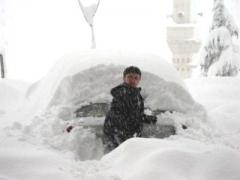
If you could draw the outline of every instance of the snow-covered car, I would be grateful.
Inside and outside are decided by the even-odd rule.
[[[29,111],[36,112],[35,115],[43,121],[45,120],[45,129],[50,122],[49,117],[59,118],[62,130],[71,124],[79,129],[87,129],[92,132],[98,137],[102,137],[102,129],[105,115],[109,108],[111,100],[110,89],[123,82],[122,81],[122,74],[125,67],[131,65],[138,66],[142,71],[142,78],[140,84],[145,102],[145,113],[157,115],[157,126],[147,125],[144,126],[144,136],[149,137],[158,137],[160,138],[167,137],[176,133],[184,127],[191,127],[192,122],[198,120],[202,121],[205,117],[205,112],[201,105],[195,102],[188,92],[174,67],[158,56],[152,55],[134,54],[122,52],[107,52],[92,51],[80,54],[67,55],[60,60],[44,79],[29,88],[27,95],[29,100]],[[52,124],[56,124],[55,120]]]

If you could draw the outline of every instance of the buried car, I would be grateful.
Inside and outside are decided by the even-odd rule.
[[[122,82],[122,73],[126,66],[134,65],[139,67],[142,72],[142,78],[139,86],[142,87],[142,94],[145,104],[145,113],[149,115],[157,115],[157,122],[156,126],[152,125],[144,125],[143,137],[152,137],[163,138],[177,133],[184,128],[194,126],[194,121],[201,121],[205,120],[206,114],[202,106],[195,101],[188,92],[183,82],[179,77],[177,72],[172,65],[163,60],[159,56],[149,55],[134,54],[119,52],[107,52],[91,51],[86,53],[65,56],[60,60],[49,74],[39,82],[31,87],[28,92],[28,99],[30,100],[29,107],[35,107],[31,110],[39,113],[36,121],[39,121],[40,115],[43,122],[50,123],[49,119],[53,117],[58,119],[58,123],[61,123],[61,128],[65,129],[70,126],[74,127],[74,133],[79,130],[86,130],[92,132],[97,138],[101,139],[104,120],[112,99],[110,92],[111,89]],[[46,135],[46,126],[43,133]],[[56,127],[56,122],[54,122],[54,127]],[[38,100],[41,96],[41,101]],[[49,131],[53,131],[51,128]]]

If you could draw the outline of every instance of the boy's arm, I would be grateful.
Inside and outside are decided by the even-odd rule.
[[[157,117],[155,116],[149,115],[145,115],[144,113],[143,118],[144,119],[142,119],[144,123],[151,124],[155,124],[157,121]]]
[[[142,119],[143,123],[151,124],[155,124],[157,121],[157,117],[156,116],[148,115],[144,114],[144,100],[142,96],[140,94],[141,102],[142,102],[141,105],[141,111],[143,115],[142,114]]]

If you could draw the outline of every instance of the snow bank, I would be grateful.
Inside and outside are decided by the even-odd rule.
[[[85,52],[66,55],[61,59],[59,61],[48,74],[45,78],[44,78],[38,83],[36,88],[30,88],[28,95],[32,102],[28,107],[32,107],[31,112],[36,112],[40,109],[45,109],[49,104],[54,94],[58,88],[60,84],[65,77],[71,76],[89,68],[98,65],[102,64],[109,65],[111,64],[127,66],[131,65],[135,65],[144,71],[157,75],[163,79],[170,82],[174,82],[184,87],[184,83],[182,81],[179,77],[177,71],[169,64],[158,56],[151,55],[145,54],[137,54],[125,52],[106,52],[94,50]],[[41,98],[41,101],[38,99]]]
[[[60,154],[56,151],[51,150],[47,150],[46,148],[36,146],[23,141],[18,141],[14,138],[9,137],[5,137],[7,140],[0,142],[0,180],[37,180],[48,179],[71,180],[75,180],[80,179],[73,176],[72,171],[74,164],[69,155],[65,154]],[[1,138],[4,137],[1,133]]]
[[[130,180],[153,180],[157,179],[180,180],[178,179],[210,180],[214,179],[221,180],[231,180],[240,179],[239,165],[240,159],[240,146],[239,142],[240,134],[240,126],[239,122],[240,114],[240,96],[238,92],[240,91],[239,78],[203,78],[199,79],[190,79],[185,81],[189,90],[195,99],[205,106],[209,117],[207,123],[199,123],[199,128],[190,129],[180,132],[178,136],[173,136],[167,139],[153,139],[133,138],[125,142],[119,147],[102,158],[103,162],[110,164],[109,168],[101,173],[103,174],[115,174],[119,179]]]
[[[239,84],[240,80],[239,78],[227,77],[223,78],[219,78],[215,77],[216,78],[206,78],[190,79],[185,81],[191,93],[195,99],[199,102],[204,105],[204,106],[208,111],[208,127],[211,127],[212,131],[212,135],[215,141],[220,142],[235,149],[240,149],[240,144],[238,140],[236,140],[240,138],[240,123],[239,119],[240,115],[240,93],[239,95],[240,88]]]
[[[37,145],[41,144],[42,145],[46,145],[58,150],[62,152],[68,152],[73,154],[74,158],[78,160],[85,160],[100,159],[104,154],[104,149],[101,137],[98,137],[92,129],[78,126],[73,129],[71,133],[67,133],[66,128],[69,124],[74,125],[71,121],[64,121],[58,118],[57,115],[50,114],[49,116],[44,115],[35,117],[29,125],[23,125],[22,123],[16,122],[9,128],[6,130],[11,133],[13,132],[17,133],[22,139]]]
[[[26,102],[25,111],[31,112],[32,117],[25,117],[23,124],[27,119],[31,120],[27,124],[21,127],[21,130],[27,135],[56,148],[69,150],[75,153],[77,158],[82,160],[89,159],[99,159],[103,154],[103,146],[99,137],[96,137],[96,132],[92,132],[90,129],[80,128],[73,132],[71,135],[63,133],[69,122],[73,121],[75,117],[74,111],[82,106],[94,103],[111,103],[110,89],[122,82],[122,73],[125,67],[131,65],[139,66],[143,72],[140,86],[144,89],[142,93],[145,100],[145,106],[153,110],[169,111],[157,118],[167,117],[172,120],[174,124],[181,132],[181,123],[193,128],[199,128],[199,122],[205,121],[205,111],[201,105],[195,102],[185,88],[183,83],[178,77],[176,70],[170,65],[157,56],[128,54],[120,53],[105,53],[95,51],[78,56],[70,56],[61,60],[45,78],[30,87],[27,94],[28,102]]]
[[[194,111],[196,113],[202,109],[199,105],[192,100],[191,95],[186,91],[184,83],[179,77],[177,71],[169,64],[157,56],[151,55],[137,54],[122,52],[113,52],[91,51],[89,52],[67,55],[61,59],[49,73],[46,77],[29,88],[27,95],[28,102],[26,103],[28,107],[24,107],[29,112],[35,115],[41,112],[44,112],[52,106],[61,105],[66,109],[73,109],[80,106],[85,103],[96,102],[110,102],[111,98],[109,94],[110,89],[116,85],[122,83],[122,72],[125,67],[131,65],[139,66],[143,73],[142,81],[141,85],[146,91],[142,93],[149,97],[146,98],[146,105],[163,110],[177,111],[181,112]]]
[[[16,110],[21,104],[22,99],[23,101],[24,95],[29,85],[28,84],[23,82],[5,79],[0,79],[0,115],[12,111]]]
[[[221,180],[232,180],[240,178],[239,168],[240,164],[240,159],[239,152],[236,152],[228,148],[222,146],[208,145],[194,141],[179,138],[170,140],[149,139],[137,138],[132,138],[124,143],[118,148],[108,155],[104,156],[103,161],[110,164],[111,167],[104,173],[115,173],[120,179],[129,180],[154,180],[158,179],[177,180],[193,179],[196,180],[210,180],[214,179]]]
[[[240,174],[239,170],[240,164],[240,146],[239,142],[240,136],[239,122],[240,114],[240,93],[239,78],[202,78],[200,79],[191,79],[185,81],[194,99],[204,105],[208,112],[208,120],[205,122],[194,123],[195,127],[179,132],[179,134],[166,139],[142,138],[132,138],[125,142],[113,151],[105,156],[99,161],[76,161],[74,154],[78,154],[77,159],[86,158],[93,158],[91,149],[95,149],[96,155],[94,158],[101,158],[101,147],[93,133],[86,129],[77,128],[73,129],[72,133],[64,133],[66,122],[59,120],[57,116],[51,116],[55,113],[53,108],[50,116],[46,114],[33,119],[32,123],[25,127],[19,120],[19,113],[11,117],[16,121],[13,125],[0,130],[0,179],[6,180],[11,179],[25,180],[49,179],[61,179],[110,180],[154,180],[158,179],[179,180],[191,179],[198,180],[236,180],[240,179]],[[186,118],[180,113],[175,113],[175,118]],[[45,147],[50,144],[53,148]],[[1,127],[6,127],[3,123]]]
[[[74,111],[75,109],[87,104],[94,103],[110,103],[112,98],[110,94],[110,89],[123,82],[122,81],[122,73],[125,67],[126,66],[112,65],[99,65],[77,73],[70,76],[66,76],[60,83],[49,104],[48,109],[54,106],[63,106],[68,107]],[[190,94],[181,86],[173,82],[168,82],[157,76],[149,72],[143,71],[142,78],[140,85],[142,88],[142,94],[145,99],[145,105],[151,109],[156,110],[156,109],[164,111],[174,111],[186,113],[190,111],[195,111],[196,114],[198,110],[202,110],[200,105],[195,102],[192,98]]]

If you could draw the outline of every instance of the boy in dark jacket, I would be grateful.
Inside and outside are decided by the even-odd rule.
[[[141,137],[143,125],[143,123],[156,123],[157,119],[155,116],[148,116],[144,114],[144,102],[142,97],[140,93],[141,89],[137,87],[141,79],[141,72],[139,68],[131,66],[124,70],[123,77],[124,82],[111,90],[111,94],[113,97],[110,110],[107,114],[105,119],[103,131],[104,133],[104,143],[107,149],[111,150],[115,148],[123,142],[128,139],[134,137]]]

